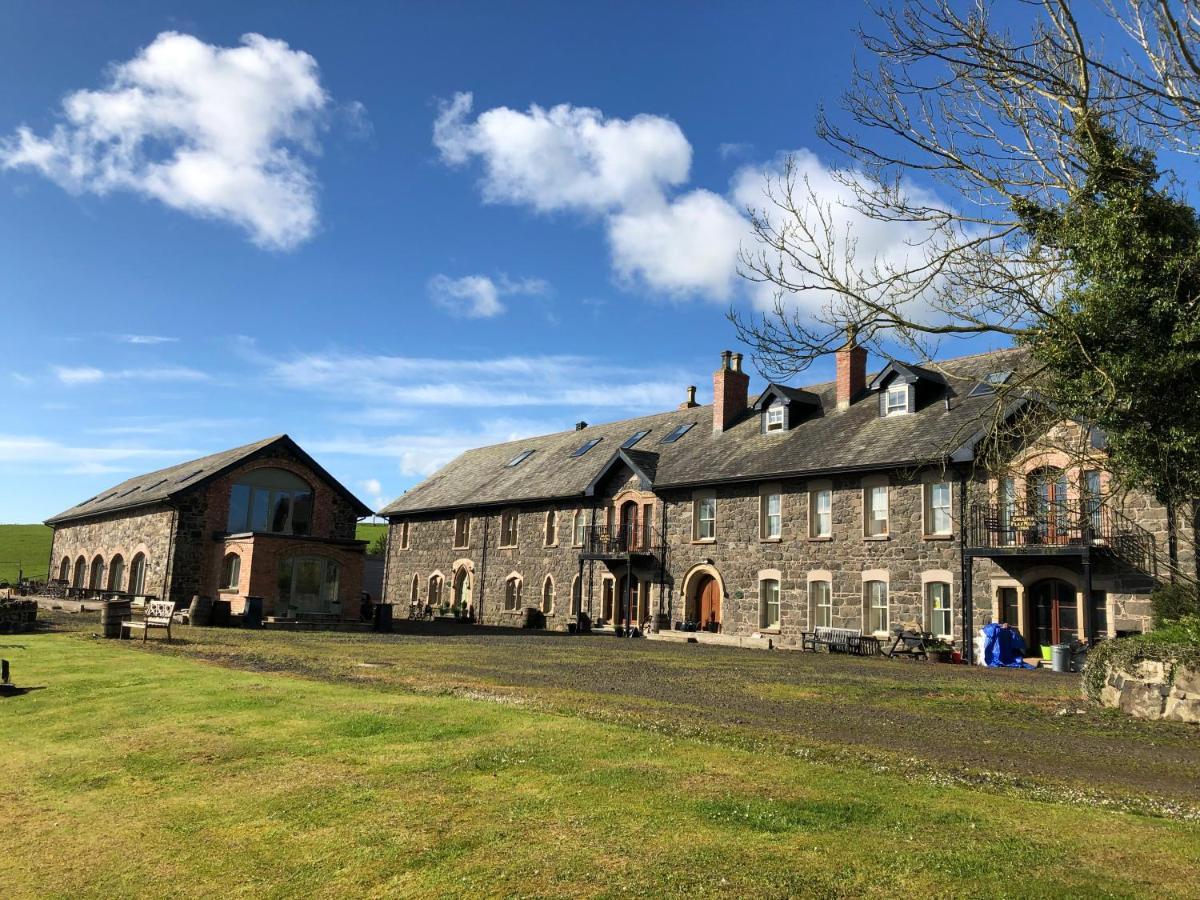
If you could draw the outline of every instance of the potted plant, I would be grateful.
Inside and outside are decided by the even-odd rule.
[[[939,638],[935,638],[925,642],[925,647],[931,661],[942,663],[952,663],[954,650],[951,644]]]

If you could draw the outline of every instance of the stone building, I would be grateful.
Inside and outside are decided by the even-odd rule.
[[[264,615],[358,615],[366,542],[356,540],[356,523],[372,512],[286,435],[281,435],[129,479],[45,521],[54,528],[49,577],[95,592],[112,591],[165,598],[185,606],[195,594],[229,600],[234,614],[242,612],[247,595],[264,598]]]
[[[597,624],[699,627],[731,634],[768,636],[780,646],[796,646],[802,632],[823,624],[885,635],[894,625],[915,624],[959,643],[989,620],[1011,621],[1034,645],[1146,628],[1149,591],[1162,571],[1160,553],[1167,517],[1160,506],[1108,483],[1100,435],[1079,431],[1096,445],[1093,456],[1059,458],[1051,444],[1015,448],[1003,473],[992,476],[976,454],[1002,412],[997,388],[1028,364],[1022,351],[1010,350],[948,360],[935,370],[893,362],[869,376],[862,347],[839,350],[836,381],[802,388],[771,384],[752,401],[740,354],[723,353],[711,406],[697,406],[693,387],[686,401],[673,411],[468,451],[382,510],[390,524],[384,596],[392,604],[468,611],[487,624],[517,624],[536,608],[550,628],[564,626],[584,612]],[[1194,566],[1194,542],[1182,518],[1184,564]]]

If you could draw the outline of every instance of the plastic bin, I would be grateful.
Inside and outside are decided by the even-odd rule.
[[[1053,672],[1068,673],[1071,671],[1071,649],[1069,644],[1056,644],[1051,647],[1051,663]]]

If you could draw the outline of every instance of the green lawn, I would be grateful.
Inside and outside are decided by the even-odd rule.
[[[0,524],[0,581],[15,581],[18,577],[18,568],[23,569],[25,576],[40,579],[46,579],[48,561],[51,547],[52,531],[49,527],[39,524],[22,525],[18,524]]]
[[[386,533],[388,525],[384,524],[359,523],[357,526],[356,539],[368,541],[369,545],[373,543],[379,536]]]
[[[850,758],[834,763],[683,735],[680,730],[542,710],[514,691],[420,692],[349,677],[304,677],[260,659],[261,672],[230,668],[202,659],[214,630],[182,628],[175,648],[93,640],[87,626],[81,632],[0,637],[18,682],[43,689],[0,700],[4,852],[0,854],[0,882],[7,896],[223,896],[826,896],[927,894],[933,896],[1194,896],[1200,825],[1065,803],[1048,803],[960,785],[936,786]],[[404,659],[410,638],[395,637],[364,642],[372,667],[361,667],[354,642],[343,644],[346,665],[368,676]],[[262,650],[295,636],[258,634]]]

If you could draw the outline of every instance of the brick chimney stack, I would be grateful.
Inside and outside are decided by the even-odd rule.
[[[866,385],[866,369],[867,351],[857,343],[856,329],[852,327],[847,329],[847,339],[845,345],[836,352],[836,388],[837,406],[839,410],[847,409],[855,398],[861,394]]]
[[[693,408],[699,405],[696,400],[696,391],[697,389],[695,385],[692,385],[687,387],[687,399],[679,405],[678,409],[683,410]]]
[[[748,398],[749,377],[742,370],[742,354],[724,350],[721,355],[721,368],[713,374],[714,393],[713,414],[713,433],[722,433],[741,417],[747,408]]]

